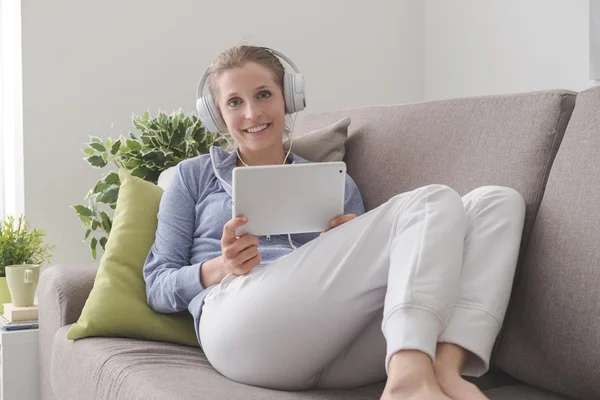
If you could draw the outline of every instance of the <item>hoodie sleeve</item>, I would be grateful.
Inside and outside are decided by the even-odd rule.
[[[195,210],[196,200],[186,183],[182,171],[182,162],[176,166],[174,177],[164,192],[159,206],[158,223],[155,240],[146,260],[143,270],[143,274],[146,284],[147,303],[156,311],[163,313],[171,313],[185,310],[192,299],[198,295],[204,288],[200,280],[201,263],[190,265],[190,252],[193,242],[193,234],[195,227]]]
[[[344,214],[355,214],[357,217],[365,213],[365,210],[361,194],[356,184],[352,178],[348,175],[346,175],[345,190],[345,195]]]

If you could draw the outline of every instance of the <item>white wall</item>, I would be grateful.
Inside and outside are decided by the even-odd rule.
[[[589,78],[589,0],[426,0],[425,63],[426,67],[424,93],[427,100],[444,98],[562,88],[580,91],[595,84]]]
[[[91,258],[86,244],[82,243],[83,231],[80,221],[69,206],[81,203],[86,193],[105,172],[88,167],[80,150],[90,134],[104,137],[125,134],[131,129],[131,113],[141,114],[148,109],[154,114],[160,108],[169,112],[180,107],[193,112],[196,86],[202,71],[221,50],[241,42],[274,47],[292,58],[304,74],[307,82],[307,113],[359,106],[419,101],[423,98],[424,54],[423,46],[424,4],[418,1],[400,1],[378,0],[363,2],[309,0],[293,3],[277,0],[192,1],[107,0],[100,2],[69,0],[23,0],[22,14],[25,192],[25,211],[34,226],[46,228],[49,242],[58,245],[52,262],[89,262]]]

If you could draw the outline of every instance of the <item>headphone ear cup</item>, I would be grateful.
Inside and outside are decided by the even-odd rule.
[[[196,104],[199,117],[203,124],[206,130],[210,132],[221,132],[226,130],[226,125],[222,119],[215,105],[211,94],[206,95],[201,97],[197,100]]]
[[[287,114],[292,114],[303,110],[306,105],[304,87],[304,79],[302,74],[296,73],[285,73],[284,78],[284,95],[286,111]]]

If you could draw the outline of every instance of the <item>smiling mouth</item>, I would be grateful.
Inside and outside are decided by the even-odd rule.
[[[268,124],[265,124],[251,128],[243,130],[243,131],[247,133],[254,134],[260,133],[267,129],[271,126],[271,123],[266,123]]]

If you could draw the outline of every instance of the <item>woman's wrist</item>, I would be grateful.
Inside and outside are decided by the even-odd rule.
[[[224,277],[222,259],[221,255],[215,258],[207,261],[202,264],[201,271],[200,275],[201,283],[204,288],[211,286],[220,282]]]

